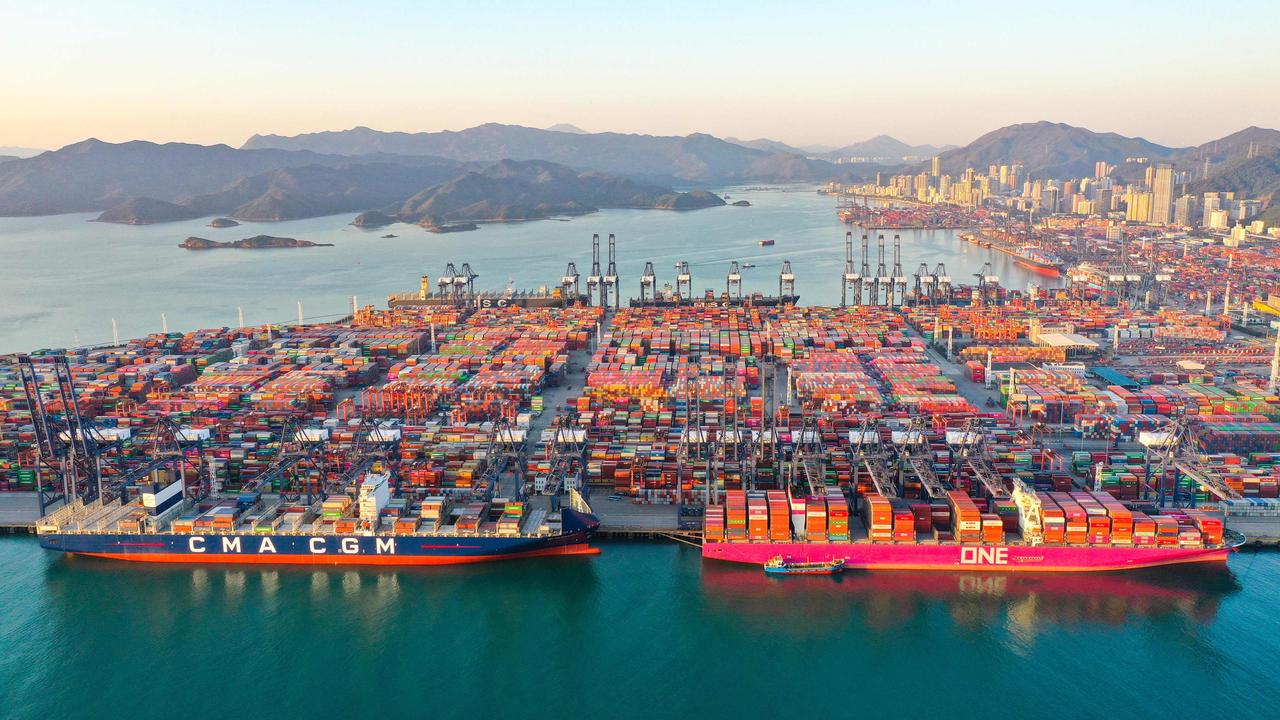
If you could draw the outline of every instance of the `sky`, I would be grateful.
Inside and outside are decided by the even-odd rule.
[[[1198,144],[1250,125],[1280,128],[1280,15],[1270,1],[1001,2],[704,2],[376,2],[85,2],[0,0],[0,146],[55,148],[87,138],[241,144],[254,133],[292,134],[366,126],[384,130],[433,131],[497,122],[543,127],[564,122],[592,131],[772,138],[797,145],[843,145],[884,133],[911,143],[961,144],[1010,123],[1049,120],[1142,137],[1167,145]]]

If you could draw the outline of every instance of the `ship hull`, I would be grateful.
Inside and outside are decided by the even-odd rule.
[[[1061,266],[1043,263],[1014,255],[1016,264],[1039,274],[1050,276],[1059,276],[1063,273]]]
[[[1232,548],[1145,548],[1098,546],[975,546],[919,544],[823,543],[713,543],[705,543],[702,548],[703,559],[760,565],[779,555],[806,562],[827,562],[843,560],[845,569],[883,570],[921,570],[1019,572],[1093,572],[1116,571],[1191,563],[1225,563]]]

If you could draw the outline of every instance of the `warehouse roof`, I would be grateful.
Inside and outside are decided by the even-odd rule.
[[[1091,339],[1075,333],[1041,333],[1038,337],[1038,342],[1043,345],[1051,347],[1074,348],[1080,348],[1094,350],[1099,349],[1099,343]]]

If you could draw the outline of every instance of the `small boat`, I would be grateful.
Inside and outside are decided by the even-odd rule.
[[[793,561],[787,560],[780,556],[775,556],[764,563],[764,570],[766,574],[783,575],[834,575],[839,573],[843,570],[845,562],[842,558],[819,562]]]
[[[756,267],[757,266],[753,263],[747,262],[742,264],[742,269],[748,269]]]
[[[764,240],[757,241],[759,246],[764,247],[773,246],[776,242],[772,239],[768,239]]]

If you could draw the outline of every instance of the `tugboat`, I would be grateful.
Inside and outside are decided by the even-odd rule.
[[[761,247],[767,247],[775,245],[775,240],[771,239],[759,240],[757,244]]]
[[[793,561],[785,559],[781,556],[774,556],[764,563],[764,570],[766,574],[775,575],[834,575],[839,573],[843,570],[845,562],[842,558],[819,562]]]

